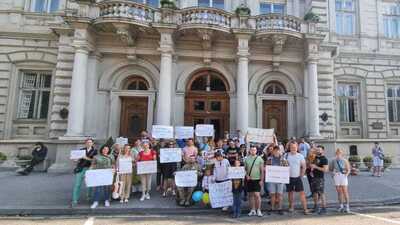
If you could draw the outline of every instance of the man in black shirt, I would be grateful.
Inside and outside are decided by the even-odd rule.
[[[235,160],[239,158],[239,150],[241,150],[237,147],[236,146],[233,140],[230,140],[229,143],[229,145],[226,151],[226,155],[228,160],[229,161],[231,166],[235,166],[234,165]]]
[[[317,212],[320,214],[325,214],[326,212],[326,198],[324,192],[324,175],[328,170],[328,159],[325,157],[324,152],[324,147],[322,146],[318,146],[317,155],[316,159],[314,164],[311,164],[311,174],[309,175],[313,176],[313,178],[311,184],[311,191],[313,195],[314,205],[314,211],[312,212]],[[321,210],[319,207],[317,202],[321,201]]]
[[[34,167],[42,162],[46,159],[48,149],[47,148],[42,142],[37,142],[35,145],[35,147],[32,152],[32,159],[29,165],[29,166],[22,170],[18,170],[18,173],[22,175],[28,175],[34,168]]]

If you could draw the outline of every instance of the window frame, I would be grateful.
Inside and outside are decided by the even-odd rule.
[[[200,7],[207,7],[214,8],[218,9],[225,10],[226,4],[225,5],[225,0],[221,0],[223,1],[223,6],[222,8],[216,7],[214,5],[214,1],[217,1],[215,0],[205,0],[208,1],[208,6],[200,6],[200,1],[202,0],[197,0],[197,6]]]
[[[335,10],[335,17],[334,15],[335,21],[335,31],[336,35],[343,36],[347,36],[351,37],[356,35],[358,32],[358,27],[357,29],[358,23],[358,1],[356,0],[334,0]],[[352,15],[352,31],[348,33],[346,30],[350,27],[346,26],[347,22],[348,21],[345,21],[346,17],[350,15]],[[345,8],[346,1],[350,1],[354,4],[351,10]],[[341,24],[341,30],[338,29],[338,23],[339,25],[338,16],[340,15],[343,22]],[[341,1],[342,6],[339,10],[336,6],[336,1]]]
[[[385,38],[392,39],[400,39],[400,4],[398,3],[391,2],[387,2],[383,3],[382,21],[383,35]],[[390,28],[391,24],[392,26],[391,21],[396,21],[397,23],[397,33],[393,32],[391,31],[394,31]],[[392,10],[394,7],[394,14]],[[387,34],[386,30],[387,31],[389,32]]]
[[[362,119],[363,115],[361,114],[362,110],[362,99],[361,92],[362,84],[358,82],[349,82],[340,80],[338,81],[337,82],[335,92],[335,96],[337,104],[338,121],[340,124],[344,124],[351,125],[361,124]],[[357,108],[354,110],[358,110],[354,113],[357,118],[353,121],[342,121],[341,114],[341,109],[340,100],[342,99],[355,99],[357,104],[356,103]],[[339,87],[343,85],[347,85],[345,86],[353,85],[357,86],[358,90],[357,96],[340,96],[338,93]],[[349,113],[348,108],[346,114],[349,115]]]
[[[19,74],[17,82],[17,88],[18,86],[16,100],[17,104],[15,105],[16,109],[14,113],[14,117],[16,121],[47,121],[49,118],[52,102],[52,95],[53,75],[53,70],[37,70],[21,69],[18,74]],[[33,114],[32,118],[23,118],[19,116],[22,98],[22,93],[25,91],[36,91],[35,96]],[[50,76],[50,86],[46,88],[47,87],[40,87],[36,84],[34,88],[23,88],[24,76],[27,73],[35,73],[37,82],[39,76],[40,82],[42,82],[42,76]],[[46,118],[40,118],[41,109],[42,105],[43,92],[48,92],[49,94],[48,107],[47,111]]]
[[[36,4],[38,0],[31,0],[30,3],[30,10],[31,12],[40,13],[55,13],[59,12],[61,7],[62,1],[63,0],[43,0],[44,2],[44,7],[45,9],[41,11],[36,11]],[[58,1],[58,4],[57,9],[52,11],[51,8],[52,2],[54,1]]]
[[[391,124],[400,124],[400,113],[396,111],[399,109],[399,107],[397,101],[400,101],[400,93],[398,97],[397,94],[397,90],[400,90],[400,84],[398,83],[391,83],[386,85],[385,90],[386,112],[387,110],[387,121]],[[394,120],[392,121],[390,121],[389,110],[389,102],[390,100],[394,102],[393,107],[393,116]],[[388,95],[388,91],[390,88],[394,88],[394,96],[390,97]]]
[[[287,6],[285,3],[277,3],[266,1],[260,1],[259,4],[259,13],[260,15],[275,14],[280,14],[284,15],[286,14]],[[263,4],[270,4],[271,6],[271,12],[269,13],[263,13],[261,10],[262,7],[260,6]],[[276,5],[280,5],[284,8],[283,9],[282,13],[276,12],[274,12],[274,9]]]

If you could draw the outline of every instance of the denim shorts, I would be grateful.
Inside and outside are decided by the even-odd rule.
[[[269,193],[274,194],[274,193],[283,194],[283,189],[284,185],[281,183],[267,183],[267,188],[269,192]]]

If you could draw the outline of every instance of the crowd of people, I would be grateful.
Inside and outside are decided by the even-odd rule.
[[[157,160],[158,170],[157,175],[157,189],[163,197],[175,196],[178,205],[187,206],[193,205],[192,193],[198,189],[207,194],[210,184],[228,181],[228,168],[232,166],[244,166],[246,174],[244,179],[232,179],[233,202],[232,209],[232,217],[240,217],[242,201],[249,201],[250,211],[248,216],[263,216],[262,205],[262,193],[270,197],[270,207],[267,212],[283,215],[283,201],[284,189],[288,194],[289,212],[293,212],[295,208],[295,192],[299,195],[304,214],[317,213],[322,214],[326,213],[325,174],[330,173],[334,180],[338,196],[340,212],[349,212],[348,176],[350,172],[350,163],[344,158],[342,149],[337,149],[335,158],[329,161],[326,157],[324,147],[313,143],[309,144],[302,138],[298,142],[293,138],[285,144],[276,142],[276,138],[272,144],[247,143],[240,137],[226,138],[215,141],[210,138],[204,138],[180,140],[156,140],[150,137],[147,132],[143,131],[140,138],[136,139],[132,146],[115,144],[111,147],[103,146],[97,151],[94,147],[94,142],[90,138],[85,141],[85,146],[86,156],[77,161],[74,171],[75,177],[71,207],[77,206],[80,196],[81,187],[86,171],[90,169],[115,169],[115,183],[111,186],[103,186],[91,188],[87,193],[92,193],[93,202],[90,208],[95,209],[103,196],[105,208],[110,206],[110,200],[118,198],[121,204],[129,202],[131,192],[141,191],[140,202],[150,199],[151,190],[152,174],[136,174],[136,162]],[[288,166],[290,173],[289,184],[265,182],[266,165],[279,166]],[[187,170],[196,170],[198,175],[198,186],[191,188],[175,187],[174,176],[176,171],[184,171]],[[159,152],[160,148],[175,148],[182,148],[182,163],[160,163]],[[122,160],[131,160],[133,166],[132,173],[122,174],[118,172],[118,164]],[[314,202],[312,211],[308,209],[304,188],[305,176],[308,181]],[[117,188],[120,190],[118,195],[112,197],[112,190]],[[228,207],[221,209],[227,211]]]

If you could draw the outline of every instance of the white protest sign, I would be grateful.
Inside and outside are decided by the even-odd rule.
[[[228,167],[228,178],[231,179],[241,179],[245,177],[246,173],[245,168],[243,167]]]
[[[132,159],[130,158],[120,158],[122,159],[118,159],[118,172],[122,174],[128,174],[132,173]]]
[[[177,171],[175,174],[175,183],[177,187],[193,187],[197,186],[197,171],[193,170],[188,170],[190,171]]]
[[[104,186],[112,185],[113,181],[113,173],[112,169],[95,169],[93,170],[87,170],[85,174],[85,182],[87,187],[91,187]]]
[[[121,147],[127,144],[128,144],[128,138],[121,137],[117,137],[119,138],[116,138],[116,144],[119,144]]]
[[[193,138],[194,130],[194,128],[190,126],[178,126],[176,127],[175,128],[175,138],[178,139],[186,139]]]
[[[196,136],[201,137],[209,137],[214,136],[214,128],[213,124],[197,124],[195,130]]]
[[[266,166],[265,178],[265,182],[276,183],[280,183],[289,184],[289,173],[290,167],[276,166]]]
[[[70,159],[73,160],[77,160],[85,157],[86,155],[86,150],[71,150],[70,155]]]
[[[153,161],[141,161],[137,162],[137,173],[138,175],[143,174],[150,174],[157,173],[157,161],[155,160]]]
[[[152,128],[152,137],[158,139],[162,139],[160,138],[167,139],[172,139],[174,138],[173,131],[173,127],[171,126],[157,125],[153,125]]]
[[[209,184],[209,193],[210,201],[212,208],[218,208],[225,207],[233,205],[232,181],[225,181],[227,182]]]
[[[264,143],[268,144],[273,142],[274,129],[266,129],[252,128],[248,128],[247,137],[247,141],[249,142]]]
[[[166,163],[177,162],[181,162],[182,160],[182,150],[179,148],[161,148],[160,151],[160,163]]]

